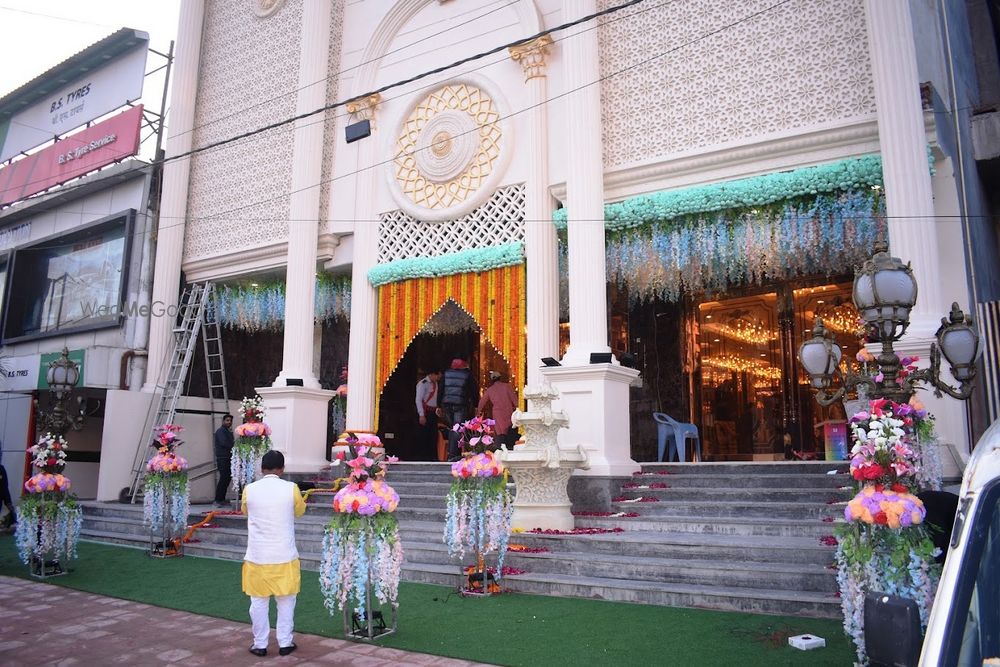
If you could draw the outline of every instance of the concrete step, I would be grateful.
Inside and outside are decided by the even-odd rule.
[[[836,572],[825,565],[813,563],[754,562],[713,559],[697,560],[650,556],[641,557],[619,554],[597,554],[590,552],[553,551],[545,553],[531,553],[512,551],[506,554],[504,564],[533,574],[556,573],[600,578],[685,583],[702,585],[759,588],[765,587],[781,590],[819,591],[833,593],[837,590]],[[463,558],[449,556],[446,544],[413,543],[404,541],[404,550],[409,561],[424,563],[467,565],[473,564],[473,556],[467,553]]]
[[[825,566],[832,563],[835,548],[821,543],[818,538],[804,537],[790,537],[778,539],[768,536],[754,536],[628,531],[589,535],[551,535],[524,532],[513,535],[510,541],[532,547],[544,547],[553,552],[587,552],[595,554],[610,554],[668,558],[695,561],[711,560],[813,564]]]
[[[854,495],[850,489],[787,489],[765,488],[649,488],[622,487],[620,495],[630,498],[654,497],[666,502],[704,501],[709,502],[768,502],[792,504],[807,504],[819,502],[845,502],[851,499]]]
[[[784,474],[764,474],[742,475],[718,472],[712,474],[693,472],[684,474],[650,474],[632,477],[628,482],[644,484],[657,483],[665,483],[671,488],[735,488],[784,489],[803,488],[820,490],[850,486],[852,481],[849,475],[845,474],[828,475],[824,474],[794,475]]]
[[[580,552],[567,552],[532,554],[520,552],[507,553],[505,564],[532,573],[553,573],[612,579],[667,582],[739,588],[766,588],[776,590],[822,592],[832,594],[838,590],[835,571],[818,564],[769,563],[712,560],[696,561],[653,557],[645,558],[608,554],[598,555]]]
[[[835,619],[841,616],[840,600],[832,595],[819,592],[812,593],[799,591],[787,592],[764,589],[707,586],[691,584],[624,580],[551,573],[527,574],[504,577],[505,591],[569,597],[591,598],[667,606],[684,607]]]
[[[848,471],[849,463],[845,461],[809,461],[805,462],[717,462],[695,463],[641,463],[642,472],[652,472],[665,471],[673,475],[697,474],[701,475],[718,474],[743,476],[748,477],[762,475],[800,475],[807,476],[828,474],[832,470],[842,474]]]
[[[762,520],[758,518],[729,517],[659,516],[643,515],[635,518],[619,518],[576,516],[575,521],[577,527],[612,528],[621,527],[628,531],[643,531],[755,536],[794,537],[820,537],[833,534],[835,522],[825,522],[814,519],[776,519]],[[641,508],[635,510],[642,515]]]
[[[826,517],[838,517],[843,515],[844,504],[829,504],[822,502],[788,504],[779,502],[721,501],[714,502],[686,500],[671,502],[611,502],[613,512],[637,512],[644,516],[666,516],[681,517],[688,516],[733,518],[740,517],[802,519],[820,520]]]

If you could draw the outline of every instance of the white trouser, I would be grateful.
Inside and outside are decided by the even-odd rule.
[[[250,613],[254,641],[253,648],[267,648],[268,643],[270,623],[269,618],[269,597],[250,597]],[[286,647],[292,644],[294,612],[296,601],[296,594],[286,596],[275,596],[277,609],[276,636],[279,647]]]

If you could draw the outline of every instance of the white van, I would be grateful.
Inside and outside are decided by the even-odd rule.
[[[930,616],[919,662],[921,666],[969,667],[987,665],[1000,665],[1000,419],[986,431],[977,445],[966,467],[959,494],[958,510],[942,575]]]

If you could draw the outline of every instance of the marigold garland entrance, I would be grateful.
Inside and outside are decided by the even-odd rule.
[[[417,278],[380,286],[379,291],[376,373],[377,392],[382,392],[410,344],[430,318],[451,299],[474,319],[487,339],[509,363],[512,386],[518,388],[523,384],[526,340],[523,332],[525,321],[525,274],[523,264],[477,273],[467,273],[431,278]]]

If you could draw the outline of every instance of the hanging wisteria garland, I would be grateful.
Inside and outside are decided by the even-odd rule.
[[[28,565],[32,559],[54,560],[75,558],[82,522],[82,511],[75,499],[69,492],[71,485],[69,478],[62,474],[66,458],[67,441],[60,435],[46,433],[38,438],[38,442],[28,449],[33,466],[40,471],[25,482],[22,497],[16,511],[17,515],[15,541],[21,561]]]
[[[270,281],[245,285],[221,286],[217,292],[218,319],[223,326],[249,331],[280,331],[283,327],[285,304],[285,281]],[[315,321],[327,322],[337,319],[349,319],[351,304],[351,278],[347,276],[332,276],[321,274],[317,277],[315,299]]]
[[[176,447],[182,444],[178,436],[183,427],[173,424],[165,424],[157,428],[157,433],[152,445],[157,448],[157,453],[147,462],[143,488],[143,519],[153,533],[165,532],[173,535],[181,531],[186,527],[189,510],[189,495],[188,462],[174,451]]]
[[[444,538],[451,556],[464,557],[466,550],[475,552],[481,564],[482,555],[496,551],[497,555],[497,580],[502,576],[503,564],[510,536],[513,507],[502,462],[495,456],[495,420],[486,418],[475,417],[452,428],[458,435],[462,458],[452,464],[451,473],[455,479],[446,497],[446,520]]]
[[[325,606],[331,614],[338,610],[345,610],[349,597],[362,622],[367,618],[369,591],[380,604],[390,603],[396,606],[403,559],[403,550],[398,531],[398,522],[394,514],[399,502],[399,496],[385,480],[387,465],[395,461],[397,457],[386,457],[378,437],[367,433],[362,437],[348,432],[346,439],[347,455],[337,459],[334,465],[339,465],[342,460],[349,469],[348,484],[335,495],[333,503],[334,514],[324,533],[320,571],[320,586]]]
[[[605,206],[608,278],[628,287],[631,300],[640,301],[656,297],[676,302],[682,294],[724,290],[738,285],[755,285],[807,275],[835,275],[866,258],[876,237],[885,233],[880,155],[869,156],[721,183],[690,187],[641,196]],[[560,209],[553,215],[560,234],[560,267],[565,266],[567,209]]]
[[[17,509],[17,518],[15,534],[15,541],[21,561],[27,565],[31,558],[60,560],[64,558],[72,559],[76,557],[76,549],[82,525],[82,511],[73,497],[65,492],[29,494],[23,496]]]
[[[607,267],[609,279],[627,287],[632,302],[657,298],[676,302],[683,293],[722,291],[737,285],[761,285],[768,281],[785,280],[807,275],[835,275],[862,261],[870,254],[873,242],[886,231],[878,191],[867,190],[834,195],[817,195],[808,203],[797,202],[740,212],[726,211],[655,224],[610,235],[607,244]]]
[[[403,560],[403,550],[398,531],[398,522],[394,514],[381,512],[371,516],[355,514],[335,513],[327,526],[323,539],[319,579],[325,606],[331,614],[344,609],[350,600],[362,621],[367,617],[367,594],[369,585],[378,602],[397,604],[398,588]]]
[[[453,483],[446,498],[446,521],[444,538],[450,556],[464,557],[466,551],[475,552],[481,555],[496,552],[498,572],[502,570],[511,531],[512,501],[505,479],[502,475],[487,478],[481,477],[458,478]]]

